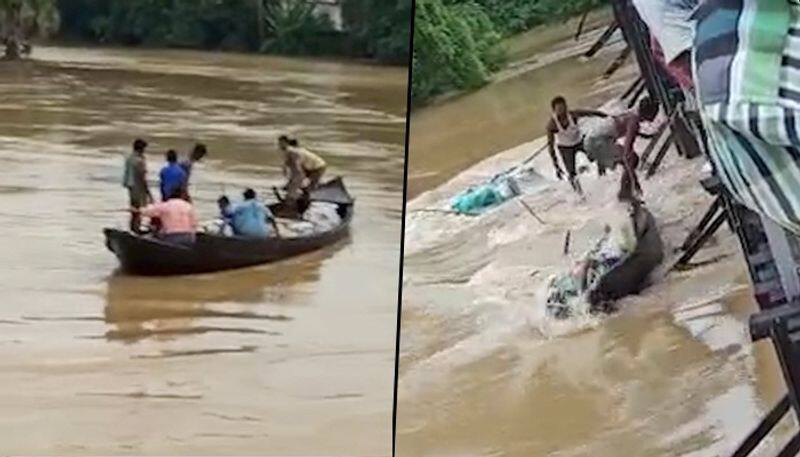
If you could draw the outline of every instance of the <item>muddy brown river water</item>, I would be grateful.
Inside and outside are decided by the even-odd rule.
[[[453,195],[516,164],[540,148],[551,96],[564,93],[575,106],[596,107],[618,95],[636,74],[631,64],[609,81],[597,78],[615,55],[610,49],[593,61],[583,62],[577,55],[591,43],[591,34],[579,44],[571,41],[574,22],[562,28],[534,32],[518,39],[515,45],[529,48],[512,74],[476,92],[432,105],[412,113],[409,158],[409,190],[416,197],[409,202],[406,226],[398,417],[398,457],[664,456],[701,457],[728,455],[785,391],[769,342],[750,343],[746,321],[754,306],[745,267],[735,239],[725,227],[696,260],[722,258],[688,272],[655,275],[656,283],[639,295],[621,300],[618,313],[608,316],[577,316],[560,322],[544,313],[547,278],[564,271],[599,238],[612,216],[622,214],[616,202],[617,174],[597,179],[593,171],[581,178],[587,201],[579,202],[566,183],[556,181],[546,152],[531,162],[538,175],[523,198],[538,217],[534,218],[515,200],[473,218],[431,211],[447,208]],[[643,182],[645,197],[669,250],[678,247],[711,202],[698,184],[703,160],[685,161],[672,152],[654,178]],[[775,440],[768,442],[755,455],[775,455],[792,419],[784,421]],[[563,255],[566,231],[571,233],[571,251]]]
[[[3,297],[0,315],[0,448],[11,454],[91,455],[106,454],[239,454],[339,454],[386,457],[390,452],[406,93],[407,70],[356,63],[178,51],[145,51],[45,47],[35,49],[35,62],[0,65],[0,288]],[[149,168],[153,179],[167,147],[187,151],[195,141],[205,141],[212,153],[192,176],[199,211],[204,218],[214,217],[216,197],[222,192],[237,193],[247,185],[265,192],[281,178],[275,139],[283,131],[292,131],[329,160],[331,174],[341,174],[358,203],[349,239],[321,251],[269,266],[202,276],[164,279],[127,277],[116,272],[117,260],[103,247],[102,227],[125,225],[126,196],[120,185],[122,159],[136,136],[150,140]]]

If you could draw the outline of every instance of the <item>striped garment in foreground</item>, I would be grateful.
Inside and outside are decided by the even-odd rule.
[[[711,157],[725,186],[738,201],[795,233],[800,234],[800,107],[800,8],[785,0],[711,0],[704,3],[695,13],[694,71],[701,112],[708,134]]]

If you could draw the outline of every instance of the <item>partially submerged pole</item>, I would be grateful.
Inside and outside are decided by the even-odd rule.
[[[612,62],[604,73],[602,77],[606,79],[611,77],[627,60],[630,55],[631,51],[630,46],[626,46],[620,53],[616,59]]]
[[[592,46],[584,55],[584,57],[589,58],[593,57],[608,41],[619,26],[615,21],[614,23],[610,24],[604,32]]]
[[[645,89],[646,89],[646,85],[642,80],[642,82],[637,89],[632,95],[629,101],[628,100],[627,108],[630,109],[634,107],[636,103],[642,95],[643,94]]]
[[[626,100],[630,96],[631,96],[633,92],[637,91],[639,87],[645,85],[640,75],[639,77],[637,77],[623,93],[620,97],[620,100]]]
[[[589,13],[589,9],[588,11],[584,12],[580,19],[576,33],[573,40],[578,41],[582,33],[585,22]]]
[[[521,197],[519,200],[523,207],[539,222],[544,225],[545,223],[530,207]]]

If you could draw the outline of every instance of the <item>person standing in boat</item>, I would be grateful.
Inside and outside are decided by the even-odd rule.
[[[140,209],[132,209],[132,211],[146,217],[159,220],[159,227],[156,237],[165,242],[176,244],[194,244],[197,225],[197,216],[193,205],[187,199],[185,187],[181,186],[173,190],[166,200],[158,203],[154,203]]]
[[[174,194],[176,190],[187,188],[188,181],[186,173],[182,167],[178,163],[177,154],[175,150],[169,150],[166,154],[166,160],[167,162],[160,172],[160,188],[162,201],[166,201]]]
[[[270,227],[266,224],[269,222],[276,235],[279,236],[278,227],[274,216],[268,208],[261,202],[257,198],[256,192],[253,189],[249,188],[243,192],[244,201],[237,204],[231,204],[227,197],[223,196],[218,201],[221,213],[222,219],[232,228],[234,235],[238,236],[258,238],[265,238],[270,236]]]
[[[136,139],[133,143],[133,151],[126,157],[124,165],[123,185],[128,191],[130,208],[137,210],[131,212],[130,223],[130,230],[134,233],[141,233],[141,218],[138,212],[139,209],[154,201],[147,182],[147,171],[145,155],[144,154],[147,147],[147,142],[141,139]]]
[[[300,146],[298,140],[285,135],[281,135],[278,140],[279,149],[284,153],[284,161],[283,170],[288,182],[285,188],[289,198],[295,200],[299,198],[302,193],[306,193],[317,187],[327,168],[327,164],[321,157],[305,148]]]
[[[582,195],[582,190],[577,179],[575,160],[578,152],[582,152],[587,155],[583,142],[583,134],[578,123],[578,118],[594,116],[607,117],[605,113],[588,110],[569,110],[564,96],[557,96],[551,100],[552,115],[545,127],[547,138],[547,147],[558,179],[562,179],[566,170],[568,180],[575,191]],[[563,169],[559,164],[555,152],[556,147],[560,153],[563,164]],[[602,175],[606,171],[599,167],[597,172]]]
[[[181,167],[186,175],[187,189],[194,165],[202,161],[207,154],[208,153],[207,148],[203,143],[196,143],[190,154],[179,162],[180,167]]]

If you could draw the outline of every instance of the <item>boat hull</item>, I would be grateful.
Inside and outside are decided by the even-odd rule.
[[[645,287],[649,275],[656,269],[663,259],[664,255],[664,245],[659,232],[656,221],[652,214],[645,207],[638,207],[632,216],[636,233],[637,241],[634,251],[606,273],[589,293],[589,300],[593,308],[602,308],[605,302],[617,300],[628,295],[638,293]]]
[[[248,267],[278,261],[302,254],[318,250],[336,243],[349,235],[349,226],[353,216],[354,204],[352,199],[347,202],[337,203],[341,223],[326,231],[305,236],[288,238],[272,237],[263,239],[198,233],[195,243],[189,246],[183,246],[163,242],[151,236],[134,234],[128,231],[109,228],[103,229],[107,248],[116,255],[124,272],[137,275],[160,276],[197,274]]]

